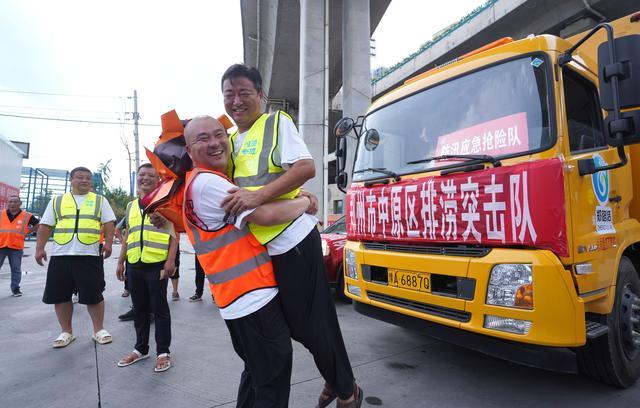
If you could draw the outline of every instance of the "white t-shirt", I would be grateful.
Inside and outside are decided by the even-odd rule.
[[[189,189],[189,198],[192,202],[194,214],[199,218],[193,221],[201,228],[211,230],[219,229],[228,224],[232,224],[239,229],[248,228],[243,219],[254,211],[248,210],[242,213],[233,220],[225,219],[225,213],[221,206],[222,200],[228,195],[227,191],[235,186],[223,177],[210,173],[203,173],[196,176]],[[242,296],[226,307],[219,309],[222,319],[231,320],[246,316],[260,309],[275,297],[278,292],[278,288],[265,288],[252,291]]]
[[[274,162],[281,165],[283,169],[287,170],[291,165],[297,161],[305,159],[313,159],[306,145],[300,136],[296,127],[290,118],[285,115],[280,115],[279,119],[278,138],[278,142],[273,154]],[[267,244],[268,253],[273,256],[282,254],[288,251],[294,247],[303,239],[316,227],[318,220],[315,216],[305,213],[293,221],[280,235]],[[237,154],[248,131],[237,134],[234,146],[235,155]]]
[[[51,256],[74,255],[79,256],[84,255],[95,256],[99,256],[99,242],[94,244],[88,245],[81,243],[78,239],[76,233],[68,244],[60,245],[54,241],[52,247]],[[102,202],[101,221],[101,225],[110,222],[115,221],[116,217],[107,199],[103,198]],[[53,198],[49,202],[40,222],[42,224],[55,227],[56,223],[55,214],[53,208]],[[87,195],[77,195],[73,194],[76,204],[78,208],[82,205]]]

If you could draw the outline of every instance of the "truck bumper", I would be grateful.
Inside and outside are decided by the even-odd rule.
[[[556,348],[570,348],[584,346],[586,339],[584,303],[577,293],[570,273],[550,251],[507,248],[495,248],[479,256],[449,256],[415,253],[415,250],[372,250],[359,243],[348,241],[345,249],[354,253],[357,274],[353,277],[345,276],[346,292],[352,300],[403,315],[481,335],[523,344]],[[487,303],[488,286],[492,268],[497,264],[532,264],[533,284],[533,308],[524,308],[500,306]],[[430,275],[430,287],[427,291],[403,288],[388,281],[388,270]],[[524,332],[511,331],[505,328],[493,327],[486,322],[488,318],[514,321],[528,326]]]
[[[574,352],[568,348],[540,346],[521,343],[479,334],[448,326],[428,321],[407,315],[369,305],[355,300],[354,309],[360,314],[423,333],[437,339],[451,343],[495,357],[527,366],[565,373],[570,373],[574,374],[578,372],[577,360]]]

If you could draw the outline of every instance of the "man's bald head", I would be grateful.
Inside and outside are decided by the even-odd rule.
[[[187,124],[184,129],[184,135],[187,146],[192,143],[191,140],[193,140],[196,134],[196,131],[200,122],[208,122],[206,121],[217,122],[222,128],[222,126],[218,120],[208,115],[199,115],[189,120]]]
[[[225,173],[230,150],[229,145],[228,136],[225,129],[218,120],[210,116],[203,115],[195,117],[189,122],[185,128],[184,133],[187,151],[193,161],[195,166],[217,171]]]

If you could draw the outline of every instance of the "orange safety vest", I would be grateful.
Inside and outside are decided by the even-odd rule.
[[[0,219],[0,248],[8,248],[20,250],[24,250],[24,240],[27,234],[29,219],[30,221],[31,214],[25,211],[20,214],[11,221],[9,219],[7,212],[9,210],[3,210]]]
[[[212,173],[228,179],[225,175],[217,172],[197,168],[187,173],[187,178],[183,203],[183,220],[186,232],[209,282],[211,291],[219,308],[226,307],[245,294],[258,289],[276,287],[276,282],[271,261],[265,247],[252,235],[247,227],[240,230],[229,224],[217,230],[204,230],[190,220],[196,218],[190,198],[190,184],[199,173]]]

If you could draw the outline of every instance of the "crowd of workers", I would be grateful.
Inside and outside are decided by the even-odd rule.
[[[198,116],[190,120],[184,130],[186,149],[194,165],[186,176],[182,215],[186,233],[196,253],[196,293],[190,300],[201,300],[205,277],[230,334],[234,350],[244,363],[237,398],[237,407],[288,407],[292,364],[292,338],[309,350],[325,382],[316,406],[327,407],[335,400],[339,408],[361,407],[364,395],[355,380],[340,329],[323,264],[320,235],[316,227],[317,198],[300,187],[315,175],[315,165],[291,118],[284,112],[263,113],[262,104],[265,99],[261,77],[257,69],[236,63],[228,68],[220,81],[225,109],[238,128],[231,136],[219,121],[209,116]],[[92,172],[84,166],[70,171],[71,191],[50,200],[41,220],[20,209],[20,198],[12,196],[0,222],[0,266],[8,255],[11,268],[11,289],[14,296],[20,296],[20,266],[25,236],[37,228],[36,261],[41,267],[48,260],[43,302],[54,306],[61,332],[52,344],[56,348],[65,348],[75,339],[71,323],[73,310],[72,296],[77,293],[79,303],[86,305],[93,324],[93,340],[100,345],[112,343],[112,335],[103,327],[105,286],[103,260],[111,255],[116,218],[108,200],[92,191]],[[117,361],[118,367],[125,367],[149,357],[150,318],[155,318],[156,362],[154,371],[163,372],[171,367],[171,317],[167,299],[168,280],[176,272],[179,236],[170,222],[157,213],[147,213],[139,198],[129,202],[121,227],[124,231],[116,271],[117,279],[126,282],[125,295],[130,293],[133,306],[127,317],[134,317],[135,344],[132,352]],[[137,169],[137,185],[140,198],[154,190],[160,180],[152,164],[145,163]],[[45,247],[52,235],[53,239],[49,259]],[[172,296],[174,300],[179,297],[175,278]]]

